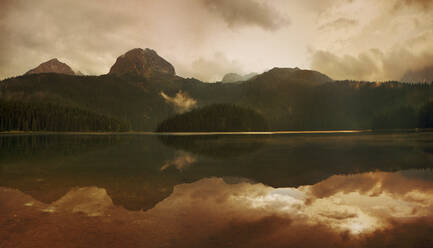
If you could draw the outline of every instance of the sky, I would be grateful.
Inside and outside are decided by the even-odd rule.
[[[133,48],[151,48],[175,66],[177,74],[184,77],[193,77],[210,82],[220,80],[226,73],[233,72],[243,74],[254,72],[260,73],[275,67],[297,67],[317,70],[335,79],[369,80],[374,81],[399,80],[407,71],[414,71],[433,66],[433,0],[228,0],[125,0],[121,1],[113,0],[0,0],[0,79],[20,75],[49,59],[56,58],[68,64],[75,70],[90,75],[106,74],[118,56]]]

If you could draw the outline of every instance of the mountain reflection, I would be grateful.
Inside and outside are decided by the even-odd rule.
[[[206,178],[193,183],[177,185],[169,196],[154,207],[146,211],[131,211],[113,204],[105,189],[94,187],[85,187],[73,189],[53,203],[45,204],[18,190],[7,188],[0,188],[0,236],[4,238],[0,242],[1,247],[18,247],[18,242],[21,247],[61,247],[73,241],[74,245],[80,247],[92,247],[96,244],[103,247],[287,247],[431,247],[433,243],[431,235],[433,228],[433,170],[413,171],[399,172],[374,172],[342,176],[334,176],[310,186],[275,188],[258,183],[252,183],[245,180],[228,184],[221,178]]]
[[[17,189],[43,203],[50,204],[58,200],[72,189],[86,187],[104,188],[115,205],[122,206],[129,210],[146,210],[152,208],[171,194],[176,185],[195,182],[204,178],[214,177],[227,178],[243,178],[276,188],[297,187],[304,185],[312,185],[337,174],[343,175],[371,171],[393,171],[433,167],[433,155],[431,151],[433,133],[413,133],[407,134],[306,135],[246,136],[221,136],[217,138],[192,138],[184,137],[172,140],[168,138],[162,142],[160,137],[141,135],[44,135],[0,136],[0,187]]]

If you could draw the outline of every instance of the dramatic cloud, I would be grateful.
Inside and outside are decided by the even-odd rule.
[[[361,53],[357,56],[353,56],[349,55],[341,56],[325,51],[319,51],[315,52],[312,58],[312,68],[322,72],[333,78],[342,80],[346,79],[378,81],[397,80],[401,80],[408,71],[417,71],[428,67],[433,66],[433,53],[427,51],[421,54],[414,54],[408,50],[404,49],[399,49],[393,50],[387,53],[384,53],[376,49],[372,49]]]
[[[174,97],[167,96],[164,92],[160,92],[160,94],[166,101],[168,103],[172,104],[175,108],[177,112],[182,113],[188,111],[194,107],[196,106],[197,102],[195,99],[191,98],[185,93],[184,94],[182,91],[178,91]]]
[[[259,2],[255,0],[245,0],[241,1],[225,0],[200,0],[207,8],[211,12],[222,17],[225,22],[231,27],[244,26],[249,26],[253,25],[261,27],[261,28],[273,31],[278,29],[283,26],[289,24],[288,18],[284,16],[266,2]]]
[[[206,81],[218,81],[228,72],[244,73],[265,71],[275,67],[291,67],[312,68],[330,73],[332,77],[340,78],[383,80],[398,79],[408,70],[416,71],[433,64],[427,61],[433,48],[430,32],[433,25],[432,0],[391,0],[387,1],[365,0],[284,1],[246,0],[239,1],[223,0],[160,1],[142,0],[129,0],[122,2],[111,0],[86,1],[82,0],[39,0],[36,5],[24,0],[5,0],[0,2],[0,31],[3,35],[0,41],[0,78],[20,75],[43,62],[53,58],[57,58],[85,74],[106,74],[119,55],[133,48],[151,48],[174,65],[180,76],[193,77]],[[412,57],[400,65],[395,62],[393,54]]]
[[[395,3],[401,3],[408,7],[419,3],[403,1],[376,2],[369,0],[362,1],[353,0],[352,3],[328,10],[322,22],[322,28],[318,38],[315,42],[311,58],[311,65],[312,69],[318,70],[336,79],[370,80],[375,81],[401,80],[407,71],[418,71],[433,66],[433,34],[432,30],[433,22],[433,15],[427,13],[416,8],[410,8],[394,9]],[[348,29],[327,28],[330,24],[334,24],[333,20],[327,20],[331,17],[335,18],[341,16],[336,20],[344,20],[350,17],[358,24]],[[377,9],[371,9],[372,5],[377,3]],[[358,15],[363,12],[366,15]]]

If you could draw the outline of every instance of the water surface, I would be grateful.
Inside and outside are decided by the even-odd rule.
[[[64,134],[0,135],[0,247],[286,247],[433,247],[433,133],[427,132],[385,133],[363,132],[345,132],[341,133],[307,133],[196,135],[153,135],[145,134],[123,135],[72,135]]]

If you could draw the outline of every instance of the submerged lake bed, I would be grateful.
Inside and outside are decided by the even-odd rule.
[[[433,247],[433,132],[371,132],[345,131],[330,132],[245,133],[161,135],[150,133],[138,134],[0,134],[0,247]]]

